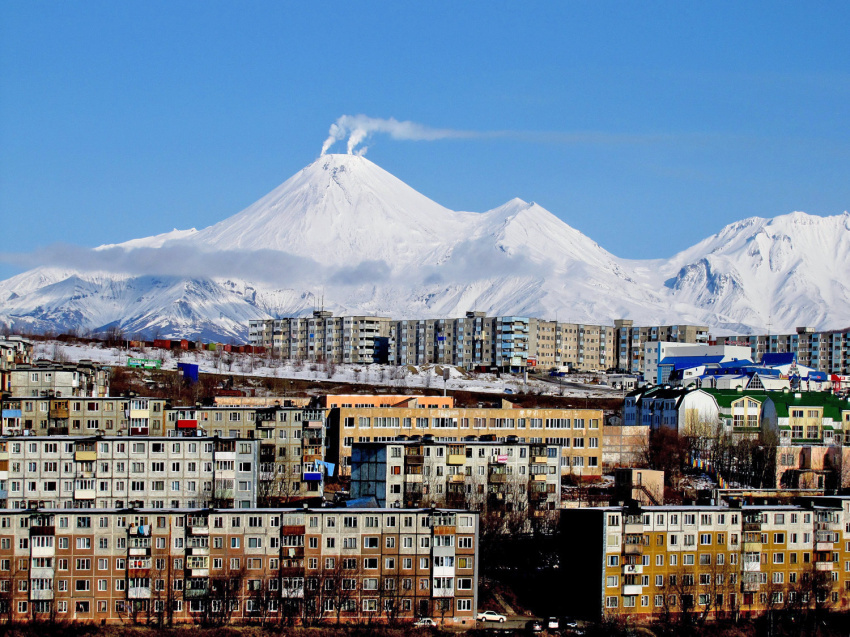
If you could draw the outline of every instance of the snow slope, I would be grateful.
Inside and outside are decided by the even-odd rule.
[[[773,219],[744,219],[668,260],[634,261],[620,259],[537,204],[515,199],[484,213],[453,211],[437,204],[363,157],[326,154],[240,213],[203,229],[178,230],[94,249],[86,267],[40,267],[0,283],[0,322],[31,330],[103,329],[118,322],[130,333],[226,339],[244,339],[248,319],[309,313],[320,302],[336,313],[367,313],[409,318],[458,316],[469,310],[546,317],[566,321],[610,324],[615,318],[628,317],[640,323],[699,323],[730,331],[763,330],[769,321],[776,333],[804,324],[822,328],[850,326],[850,216],[817,217],[798,212]]]

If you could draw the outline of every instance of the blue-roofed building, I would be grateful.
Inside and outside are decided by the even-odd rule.
[[[695,370],[705,364],[714,364],[730,361],[739,361],[752,364],[749,349],[745,347],[718,345],[701,345],[686,343],[660,342],[654,342],[645,344],[645,369],[644,378],[648,383],[663,384],[669,381],[674,372],[695,368],[687,376],[699,376],[701,372]],[[679,377],[686,376],[682,372]]]

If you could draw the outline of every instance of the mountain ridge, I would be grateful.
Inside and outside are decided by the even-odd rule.
[[[439,205],[362,156],[324,155],[240,212],[200,230],[177,230],[94,248],[77,268],[69,263],[41,266],[0,282],[0,322],[37,331],[75,329],[98,330],[117,323],[133,334],[230,339],[244,339],[249,319],[309,313],[319,301],[337,313],[378,313],[400,318],[452,317],[470,310],[536,316],[563,321],[607,324],[626,316],[644,324],[695,323],[726,331],[792,330],[796,324],[835,329],[850,323],[850,214],[822,217],[796,212],[767,219],[751,217],[729,224],[713,235],[668,259],[634,260],[618,258],[538,204],[516,198],[485,212],[453,211]]]

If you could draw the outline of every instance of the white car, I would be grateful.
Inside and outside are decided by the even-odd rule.
[[[502,623],[506,621],[506,616],[502,615],[490,610],[482,612],[477,615],[477,620],[483,622],[491,621],[494,622],[502,622]]]
[[[416,621],[414,624],[415,627],[436,627],[437,625],[432,618],[424,617]]]

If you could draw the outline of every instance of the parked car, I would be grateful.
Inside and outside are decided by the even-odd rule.
[[[578,624],[577,620],[569,617],[564,617],[561,623],[564,628],[574,629],[578,628]]]
[[[502,623],[506,621],[506,616],[497,613],[491,610],[485,611],[477,614],[477,620],[483,622],[502,622]]]
[[[428,617],[424,617],[417,620],[414,624],[415,627],[436,627],[437,625],[434,620]]]
[[[542,621],[538,620],[531,620],[527,622],[525,627],[527,631],[534,633],[541,632],[543,631],[543,625]]]

